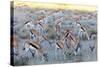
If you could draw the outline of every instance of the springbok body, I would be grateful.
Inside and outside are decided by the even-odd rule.
[[[75,52],[77,50],[75,49],[79,49],[77,47],[79,44],[79,38],[73,35],[72,35],[70,31],[66,32],[66,33],[63,39],[65,39],[66,47],[67,49],[68,47],[67,53],[71,54]]]
[[[55,29],[58,41],[60,39],[61,31],[61,25],[62,21],[61,23],[62,18],[60,17],[59,16],[55,22]]]
[[[88,41],[89,39],[89,35],[86,29],[87,28],[85,28],[80,24],[82,23],[76,22],[75,21],[74,28],[74,29],[76,33],[75,33],[80,39],[84,39],[85,37]]]
[[[48,57],[47,59],[49,53],[48,52],[50,51],[51,47],[48,45],[50,44],[40,43],[40,40],[39,39],[35,40],[37,41],[27,40],[24,45],[24,50],[29,51],[30,50],[34,50],[34,54],[33,52],[30,52],[34,55],[32,56],[37,58],[37,60],[45,61],[48,61]]]
[[[25,41],[24,45],[24,49],[27,53],[29,50],[32,54],[33,58],[35,57],[37,60],[35,61],[42,59],[43,59],[43,51],[40,45],[40,41],[37,39],[36,41],[28,40]],[[33,51],[35,52],[32,52]]]

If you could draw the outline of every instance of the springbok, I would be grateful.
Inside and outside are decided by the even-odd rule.
[[[79,42],[79,38],[73,35],[72,34],[70,31],[71,30],[66,30],[66,32],[63,38],[65,40],[67,48],[68,48],[68,52],[70,56],[72,53],[75,53],[76,56],[76,50],[78,50],[80,46],[78,45],[80,45]]]
[[[59,16],[55,22],[55,29],[58,39],[60,39],[61,31],[61,22],[62,24],[61,19],[63,18],[60,17]]]
[[[40,40],[38,38],[35,41],[32,41],[32,40],[27,40],[25,41],[24,48],[25,51],[29,51],[30,50],[31,53],[31,52],[33,57],[36,57],[37,58],[37,60],[40,60],[41,59],[42,61],[48,61],[48,58],[47,57],[48,57],[48,53],[50,50],[49,51],[50,47],[47,48],[47,46],[49,46],[48,44],[41,44]],[[34,50],[34,52],[32,52]],[[32,51],[31,50],[32,50]]]
[[[31,29],[30,32],[35,35],[36,38],[39,38],[40,41],[44,40],[43,39],[49,42],[50,45],[50,41],[49,41],[47,36],[43,35],[34,29]]]
[[[82,30],[80,30],[84,33],[82,35],[84,36],[85,35],[88,41],[90,38],[89,39],[89,35],[87,31],[84,27],[81,27]]]
[[[86,28],[83,27],[80,22],[75,22],[75,30],[77,34],[78,37],[82,39],[83,37],[84,39],[84,35],[87,39],[88,41],[89,39],[89,35],[86,29]]]
[[[42,56],[42,52],[43,52],[40,46],[40,42],[39,39],[37,39],[34,41],[27,39],[26,39],[24,44],[24,48],[23,48],[26,52],[30,51],[32,55],[33,59],[35,56],[37,59]]]

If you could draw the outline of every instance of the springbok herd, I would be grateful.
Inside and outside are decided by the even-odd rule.
[[[60,61],[68,62],[68,56],[69,58],[71,57],[84,55],[86,51],[87,53],[89,50],[91,54],[92,53],[96,51],[97,47],[97,12],[95,11],[93,12],[73,10],[55,9],[33,9],[26,6],[20,6],[18,7],[14,7],[14,12],[13,21],[10,23],[13,23],[13,26],[11,26],[13,29],[13,35],[11,35],[12,40],[11,45],[12,45],[11,50],[12,48],[11,52],[13,55],[15,63],[15,65],[18,65],[18,62],[22,62],[22,64],[28,64],[29,60],[30,62],[30,64],[34,64],[49,63],[56,63]],[[79,59],[78,61],[78,59],[74,61],[71,62],[75,62],[82,61]],[[89,54],[88,52],[87,54]],[[95,54],[96,56],[96,53]]]

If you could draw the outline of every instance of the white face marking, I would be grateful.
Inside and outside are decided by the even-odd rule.
[[[25,43],[24,48],[25,46],[25,51],[28,52],[29,50],[30,49],[36,51],[36,48],[33,47],[27,43]]]
[[[81,29],[79,30],[83,32],[83,30]]]
[[[33,50],[37,50],[35,48],[30,45],[30,47],[29,48]]]
[[[24,48],[25,46],[25,48],[26,53],[29,49],[29,44],[25,43]]]

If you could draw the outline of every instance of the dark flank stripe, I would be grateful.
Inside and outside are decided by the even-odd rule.
[[[31,46],[37,49],[40,49],[38,47],[31,43],[29,43]]]
[[[59,43],[57,42],[56,44],[62,49]]]

